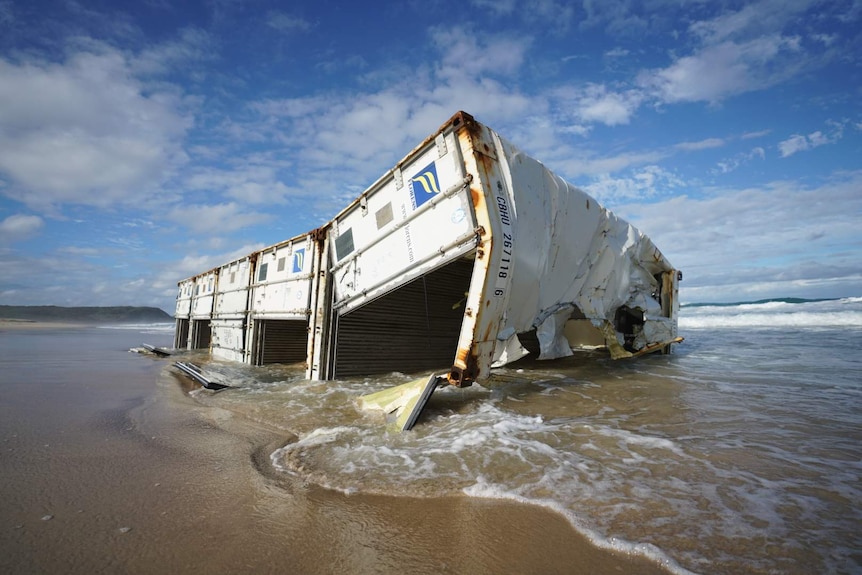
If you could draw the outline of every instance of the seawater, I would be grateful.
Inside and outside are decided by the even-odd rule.
[[[679,573],[862,573],[862,330],[862,297],[837,300],[683,307],[679,329],[686,340],[672,354],[613,361],[601,350],[577,353],[571,358],[549,362],[525,361],[495,371],[488,385],[436,390],[415,429],[403,434],[388,429],[380,415],[357,409],[357,397],[423,375],[394,373],[383,376],[320,382],[304,380],[301,366],[250,367],[199,358],[210,375],[235,387],[218,393],[193,391],[200,403],[221,407],[297,436],[270,455],[278,470],[344,493],[364,492],[417,497],[457,494],[514,500],[556,510],[598,545],[650,556]]]

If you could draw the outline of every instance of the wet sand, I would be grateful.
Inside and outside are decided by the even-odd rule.
[[[32,330],[36,329],[45,330],[51,330],[86,327],[86,324],[71,323],[65,322],[50,322],[33,320],[19,319],[0,318],[0,331],[21,330]]]
[[[167,362],[114,349],[106,360],[73,361],[61,356],[36,367],[23,331],[7,330],[0,339],[0,358],[5,374],[0,385],[0,447],[3,463],[0,470],[0,570],[4,573],[64,572],[189,573],[591,573],[663,573],[667,572],[643,557],[599,549],[572,528],[562,516],[540,508],[508,502],[461,497],[417,499],[334,493],[272,469],[268,454],[293,438],[220,409],[202,406],[186,394],[191,384],[172,370]],[[83,340],[93,330],[79,330]]]

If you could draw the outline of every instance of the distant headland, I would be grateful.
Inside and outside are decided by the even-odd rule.
[[[27,306],[18,306],[0,305],[0,319],[23,321],[73,323],[94,324],[125,323],[148,323],[171,322],[174,318],[162,310],[155,307],[122,306],[100,307]]]

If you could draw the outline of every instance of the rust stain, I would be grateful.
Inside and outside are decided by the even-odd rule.
[[[495,159],[489,156],[482,153],[475,154],[477,159],[481,164],[481,166],[485,173],[486,174],[492,173],[494,167]],[[485,147],[487,148],[487,144]]]
[[[478,207],[480,203],[481,199],[481,193],[478,191],[473,187],[471,187],[470,190],[472,202],[474,206],[474,207]]]
[[[458,116],[463,122],[463,127],[467,134],[472,139],[477,139],[481,134],[481,127],[472,116],[464,112],[459,112]]]
[[[466,365],[466,359],[469,353],[469,348],[458,348],[456,356],[456,362],[462,365]]]
[[[482,341],[490,341],[491,336],[491,332],[493,329],[493,324],[489,323],[486,327],[485,331],[483,335]]]

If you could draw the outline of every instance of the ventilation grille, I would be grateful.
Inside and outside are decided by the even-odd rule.
[[[335,350],[335,377],[392,372],[415,372],[424,370],[449,369],[454,361],[465,307],[465,294],[469,289],[474,261],[461,259],[427,274],[361,307],[347,313],[337,319]]]
[[[179,349],[186,349],[188,344],[189,320],[185,319],[178,319],[176,325],[174,348]]]
[[[211,329],[209,324],[209,320],[194,320],[192,323],[192,330],[193,336],[192,349],[207,349],[210,347],[211,337]]]
[[[258,337],[256,339],[258,346],[255,365],[260,365],[276,363],[294,363],[307,361],[308,327],[307,322],[300,320],[257,320]]]

